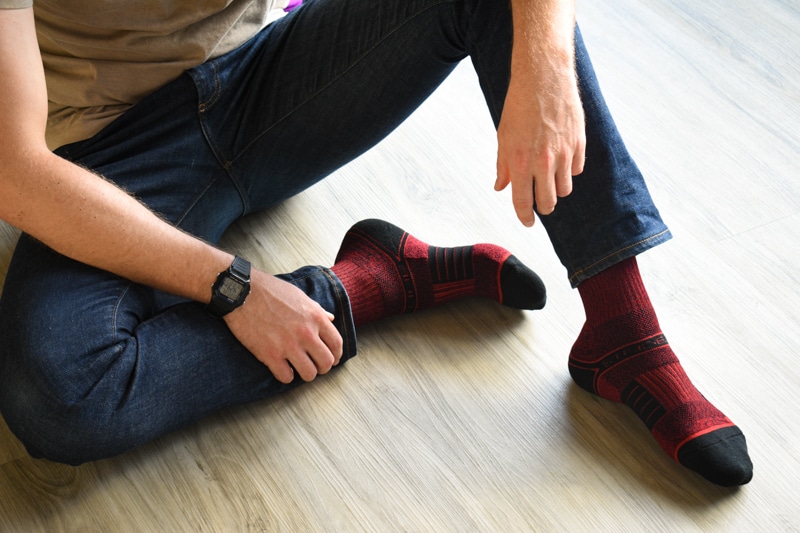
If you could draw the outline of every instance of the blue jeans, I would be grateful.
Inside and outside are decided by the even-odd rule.
[[[311,0],[232,53],[194,69],[148,97],[93,138],[58,149],[58,154],[107,176],[178,227],[214,243],[234,220],[298,194],[379,142],[421,104],[463,58],[471,55],[495,125],[499,121],[509,77],[511,22],[508,0],[401,0],[380,2]],[[118,454],[225,407],[266,398],[299,384],[282,385],[238,343],[222,321],[209,318],[199,303],[186,301],[65,258],[24,234],[15,251],[0,304],[0,408],[6,421],[32,455],[74,464]],[[605,105],[579,32],[576,32],[578,74],[587,120],[587,164],[570,197],[561,199],[554,214],[541,218],[573,285],[623,259],[639,253],[669,238],[637,169],[626,150]],[[336,316],[335,324],[344,338],[344,361],[356,354],[356,339],[347,296],[337,276],[324,267],[307,267],[283,276]]]

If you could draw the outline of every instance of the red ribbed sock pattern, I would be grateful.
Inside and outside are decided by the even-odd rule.
[[[641,278],[635,258],[630,258],[607,269],[581,283],[578,288],[586,311],[586,322],[570,353],[569,368],[574,381],[583,388],[604,398],[628,405],[646,425],[665,452],[678,462],[720,485],[740,485],[748,482],[752,476],[752,464],[748,455],[745,439],[738,427],[707,400],[692,384],[663,334]]]
[[[508,251],[498,246],[486,244],[449,248],[428,245],[401,229],[383,221],[371,219],[357,223],[346,234],[332,270],[342,282],[349,296],[354,322],[358,326],[392,315],[417,311],[452,300],[473,296],[489,298],[510,306],[523,309],[539,309],[545,304],[545,288],[538,276],[520,262]]]

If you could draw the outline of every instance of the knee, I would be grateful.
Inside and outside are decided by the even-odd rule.
[[[153,292],[145,288],[134,290],[128,281],[70,260],[23,235],[17,247],[0,304],[0,409],[9,427],[25,445],[31,455],[71,464],[76,464],[115,454],[128,447],[125,430],[130,426],[130,417],[126,402],[137,370],[138,348],[135,333],[142,317],[153,313]]]
[[[80,373],[64,361],[70,360],[66,354],[41,354],[41,348],[31,349],[19,343],[4,343],[0,350],[0,410],[9,428],[24,445],[31,456],[72,465],[76,465],[118,454],[131,446],[131,440],[125,433],[124,418],[128,412],[123,408],[127,382],[125,357],[118,346],[108,348],[109,354],[91,354],[91,363],[114,361],[113,354],[118,353],[116,363],[104,368],[102,364],[92,369],[85,368]]]
[[[28,453],[33,457],[76,466],[84,463],[117,455],[130,448],[133,440],[126,437],[110,420],[109,414],[102,404],[86,402],[69,406],[61,405],[48,395],[38,395],[28,390],[16,395],[11,403],[4,398],[2,404],[2,413],[9,427],[25,447]]]

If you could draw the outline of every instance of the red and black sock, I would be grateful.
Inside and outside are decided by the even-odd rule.
[[[346,233],[332,270],[342,282],[349,296],[355,324],[359,326],[388,316],[422,310],[444,302],[471,296],[490,298],[508,306],[520,309],[541,309],[545,303],[545,288],[540,278],[508,251],[498,246],[486,244],[449,248],[431,246],[417,239],[401,229],[385,221],[371,219],[358,222]]]
[[[661,331],[657,318],[641,279],[635,258],[630,258],[607,269],[580,284],[578,288],[584,304],[587,320],[570,354],[569,368],[574,381],[583,388],[604,398],[628,405],[646,425],[665,452],[681,464],[719,485],[730,486],[745,484],[752,478],[752,464],[748,454],[745,438],[740,429],[701,394],[690,381]]]

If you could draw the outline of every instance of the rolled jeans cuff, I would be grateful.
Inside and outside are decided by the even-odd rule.
[[[321,266],[305,266],[291,273],[278,275],[277,277],[294,285],[335,316],[333,323],[343,340],[343,353],[341,363],[357,354],[357,344],[355,328],[348,294],[339,278],[328,268]]]
[[[569,280],[572,288],[576,288],[580,283],[619,262],[642,253],[671,239],[673,234],[664,226],[664,229],[656,233],[640,239],[622,247],[607,255],[593,263],[573,272],[569,272]]]

